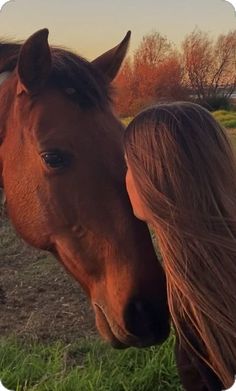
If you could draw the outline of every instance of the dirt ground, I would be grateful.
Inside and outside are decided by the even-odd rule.
[[[61,340],[67,342],[74,342],[80,337],[96,335],[93,314],[89,304],[79,285],[50,254],[36,250],[28,246],[20,239],[16,235],[5,216],[0,217],[0,336],[8,336],[15,334],[23,338],[30,338],[46,342],[57,340]]]

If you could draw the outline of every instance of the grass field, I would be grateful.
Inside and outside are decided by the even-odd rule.
[[[214,117],[226,128],[229,129],[236,129],[236,111],[230,111],[220,110],[213,113]]]
[[[20,340],[18,335],[0,338],[0,378],[6,387],[15,391],[153,391],[182,391],[177,374],[173,352],[174,339],[173,335],[163,346],[147,349],[130,349],[123,351],[116,351],[93,336],[88,338],[71,339],[76,342],[68,343],[62,341],[45,343],[25,338]],[[213,114],[227,129],[236,148],[236,113],[220,111]],[[2,235],[1,248],[1,257],[5,256],[11,259],[11,254],[7,253],[9,248],[13,245],[15,253],[20,253],[20,244],[15,245],[15,239],[4,227],[6,236]],[[46,293],[49,288],[44,265],[43,260],[34,258],[34,262],[38,278],[46,284]],[[29,268],[20,263],[18,273],[25,277],[29,278]],[[50,281],[56,272],[50,260],[44,264],[49,268],[48,274]],[[18,314],[16,309],[14,320],[17,324]],[[70,295],[77,296],[77,291],[71,291]],[[124,120],[126,125],[132,118]],[[21,259],[26,257],[27,253],[23,253]],[[50,289],[55,290],[56,285]],[[67,294],[63,292],[63,298]],[[60,303],[56,303],[57,309]]]
[[[30,391],[134,391],[181,391],[173,357],[173,335],[167,342],[159,348],[139,349],[130,349],[123,351],[116,351],[98,340],[86,340],[65,346],[60,343],[46,346],[39,344],[23,344],[13,340],[2,340],[0,347],[0,376],[5,386],[12,390],[21,391],[25,390]]]

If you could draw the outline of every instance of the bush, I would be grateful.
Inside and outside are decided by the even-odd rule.
[[[197,102],[195,102],[201,105],[210,111],[223,110],[230,110],[231,106],[230,99],[223,96],[217,96],[215,97],[207,98],[203,101]]]

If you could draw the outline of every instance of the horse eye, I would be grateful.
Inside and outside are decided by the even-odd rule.
[[[40,155],[46,164],[48,166],[51,168],[57,169],[66,167],[67,166],[69,162],[69,158],[68,157],[65,153],[57,151],[58,152],[46,152]]]

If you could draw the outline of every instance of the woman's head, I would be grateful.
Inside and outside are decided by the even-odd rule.
[[[235,285],[236,262],[236,166],[232,149],[224,131],[208,111],[195,104],[181,102],[152,107],[139,114],[129,125],[125,134],[125,151],[128,168],[127,177],[127,189],[136,215],[151,224],[156,234],[166,273],[168,286],[168,298],[173,320],[180,335],[188,341],[181,324],[185,320],[206,348],[206,353],[203,357],[219,376],[226,386],[231,384],[233,372],[236,368],[236,290]]]
[[[129,125],[125,134],[125,150],[128,167],[127,184],[135,213],[148,220],[153,220],[153,209],[161,207],[158,213],[160,224],[164,223],[165,213],[171,210],[176,212],[172,218],[176,217],[178,206],[183,206],[191,215],[195,211],[209,214],[209,205],[213,209],[212,201],[225,196],[225,186],[232,186],[233,179],[232,175],[235,171],[233,153],[225,133],[209,112],[198,105],[190,103],[181,102],[173,104],[168,104],[152,107],[140,113]],[[146,216],[142,216],[145,210],[135,209],[135,205],[139,202],[146,211]],[[139,196],[132,197],[136,190]],[[157,198],[161,202],[157,204]],[[168,214],[168,225],[170,224]],[[130,185],[133,181],[135,185]],[[152,205],[154,200],[156,205]],[[155,224],[159,223],[155,219]],[[219,185],[224,184],[223,188]]]

